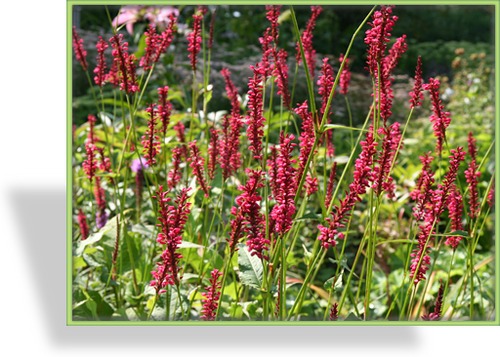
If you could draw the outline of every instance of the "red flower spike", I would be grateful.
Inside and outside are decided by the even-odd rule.
[[[177,186],[181,179],[182,178],[181,174],[180,166],[184,152],[185,146],[180,147],[178,146],[172,149],[172,167],[168,174],[168,178],[167,183],[169,188],[171,189]]]
[[[299,139],[300,154],[299,155],[299,168],[296,177],[296,185],[298,186],[300,180],[303,174],[303,172],[307,170],[306,164],[311,151],[314,144],[315,138],[315,133],[314,128],[313,117],[308,108],[308,104],[307,100],[300,105],[294,110],[300,117],[302,121],[302,130]]]
[[[327,185],[325,200],[325,207],[329,207],[330,204],[333,197],[333,190],[336,176],[336,172],[337,162],[334,162],[330,171],[329,179]]]
[[[410,267],[410,275],[415,285],[425,279],[425,275],[430,265],[429,246],[429,241],[432,234],[446,205],[449,201],[449,196],[452,191],[458,172],[459,166],[465,157],[465,153],[462,147],[457,147],[457,150],[451,150],[449,169],[441,183],[436,190],[431,192],[432,197],[429,200],[429,204],[424,208],[420,214],[424,220],[417,237],[418,243],[418,247],[411,253],[412,261]]]
[[[468,167],[465,171],[465,175],[469,190],[469,208],[468,213],[469,217],[473,220],[479,216],[480,206],[477,187],[479,179],[481,175],[481,171],[478,171],[479,167],[476,161],[477,150],[476,147],[476,141],[473,136],[472,132],[469,132],[468,139],[468,150],[471,160]]]
[[[387,44],[390,40],[391,32],[394,25],[397,20],[397,16],[392,16],[392,7],[388,6],[382,6],[380,11],[375,11],[372,17],[372,22],[367,23],[372,27],[366,31],[365,42],[368,46],[367,64],[371,74],[376,78],[377,66],[382,64],[382,60],[385,55]]]
[[[287,57],[287,53],[284,49],[280,49],[277,53],[275,57],[275,64],[273,74],[276,78],[275,82],[276,81],[278,88],[277,94],[281,96],[283,100],[285,107],[290,108],[290,100],[291,100],[289,91],[288,86],[288,72]]]
[[[210,285],[206,291],[201,293],[203,297],[202,304],[203,306],[201,312],[201,319],[207,321],[215,321],[220,295],[221,284],[218,280],[222,274],[219,270],[215,269],[211,271]]]
[[[291,134],[286,135],[282,132],[280,135],[280,145],[278,150],[278,154],[276,158],[276,168],[277,172],[275,193],[273,192],[274,198],[277,202],[270,213],[270,217],[274,220],[275,224],[274,231],[279,234],[283,234],[291,229],[295,212],[295,202],[294,202],[296,191],[296,170],[293,166],[295,160],[291,158],[292,151],[295,145],[292,141],[294,140],[294,136]]]
[[[338,303],[334,303],[331,308],[329,318],[330,321],[337,321],[338,319]]]
[[[89,229],[86,217],[82,210],[80,209],[79,209],[77,218],[80,230],[81,236],[81,240],[84,240],[88,238],[89,234]]]
[[[428,314],[422,316],[422,319],[426,321],[435,321],[440,319],[441,317],[442,312],[442,308],[444,289],[444,284],[440,280],[440,285],[436,299],[435,308],[434,306],[434,311]]]
[[[246,119],[246,123],[248,127],[247,135],[250,142],[249,149],[253,153],[254,159],[259,160],[262,158],[262,139],[264,132],[265,119],[263,115],[263,77],[259,69],[259,65],[251,66],[254,74],[249,80],[248,87],[249,87],[248,96],[248,104],[249,112]]]
[[[208,186],[205,179],[204,170],[204,166],[205,162],[203,158],[200,154],[200,152],[196,144],[196,140],[188,144],[191,151],[191,157],[187,160],[191,162],[190,166],[193,170],[193,172],[197,179],[198,183],[204,192],[205,193],[205,197],[209,197],[209,192],[210,186]]]
[[[76,26],[73,26],[72,33],[72,38],[73,48],[75,55],[76,59],[77,59],[84,70],[87,71],[88,67],[87,61],[86,60],[87,52],[84,48],[83,43],[83,39],[80,38],[76,30]]]
[[[200,51],[202,39],[201,34],[201,22],[203,18],[203,15],[193,14],[193,27],[191,32],[187,35],[188,43],[189,59],[190,59],[192,70],[195,72],[197,68],[197,56]]]
[[[311,15],[307,23],[306,28],[303,32],[301,36],[301,40],[307,64],[311,78],[315,78],[314,77],[316,58],[316,52],[313,46],[313,31],[315,27],[317,18],[321,14],[322,10],[322,6],[311,6]],[[300,45],[297,41],[296,48],[296,57],[297,63],[301,64],[302,58],[300,50]]]
[[[110,40],[113,49],[112,53],[113,57],[113,64],[112,71],[116,69],[115,73],[121,90],[128,94],[130,93],[137,92],[139,89],[137,82],[135,71],[135,56],[128,53],[128,42],[123,41],[123,34],[115,34]]]
[[[281,6],[282,5],[266,5],[266,17],[271,24],[270,31],[270,33],[275,44],[276,46],[278,42],[279,32],[278,28],[279,26],[278,19],[280,14]]]
[[[268,260],[269,258],[265,253],[268,249],[270,243],[265,236],[266,228],[265,230],[266,221],[264,216],[260,211],[260,204],[262,197],[258,194],[258,190],[265,186],[262,179],[263,174],[262,171],[246,169],[248,179],[245,185],[241,185],[237,188],[243,193],[237,197],[235,201],[238,207],[232,207],[232,214],[237,217],[232,224],[232,232],[230,242],[231,252],[234,252],[235,246],[237,242],[241,237],[242,233],[246,233],[247,237],[246,244],[250,251],[251,255],[255,255],[262,259]]]
[[[105,50],[109,47],[106,41],[100,35],[98,41],[96,45],[97,55],[97,64],[93,71],[95,75],[94,77],[94,81],[96,85],[102,87],[106,80],[106,63],[104,54]]]
[[[321,70],[321,74],[317,82],[318,87],[318,93],[321,97],[322,106],[320,111],[321,115],[324,115],[330,93],[333,87],[334,81],[334,74],[332,66],[328,62],[328,58],[324,57],[322,62],[323,64]],[[332,110],[332,106],[330,106],[329,111],[327,118],[327,120],[330,114]]]
[[[318,225],[320,233],[318,237],[324,249],[337,245],[337,239],[344,239],[344,234],[339,229],[344,227],[350,215],[351,211],[357,202],[361,201],[360,195],[364,194],[369,186],[369,182],[373,179],[372,167],[377,144],[374,140],[373,130],[373,126],[370,126],[365,140],[360,143],[362,150],[355,163],[354,180],[349,186],[349,190],[346,194],[345,198],[341,200],[339,205],[332,210],[331,217],[324,218],[328,226]]]
[[[344,60],[345,61],[344,65],[339,81],[340,93],[344,95],[347,95],[348,89],[350,83],[351,77],[351,73],[349,69],[349,58],[345,58],[343,53],[339,56],[339,61],[341,64]]]
[[[142,136],[142,141],[144,156],[146,160],[147,165],[151,167],[156,163],[156,155],[160,152],[161,146],[160,138],[156,133],[156,122],[158,113],[153,103],[146,110],[150,115],[148,122],[148,128],[146,131],[144,136]]]
[[[271,33],[271,28],[267,28],[264,33],[262,37],[258,38],[262,48],[262,58],[260,63],[258,67],[265,79],[266,79],[271,75],[273,70],[273,66],[271,65],[270,60],[271,55],[275,52],[271,44],[273,40]]]
[[[102,228],[106,224],[108,216],[105,210],[106,208],[106,199],[105,192],[100,183],[100,177],[96,175],[95,179],[94,194],[97,208],[96,213],[96,225],[98,229]]]
[[[488,193],[487,198],[487,202],[490,208],[492,208],[494,204],[495,196],[495,189],[492,185]]]
[[[389,198],[394,198],[394,189],[395,189],[392,177],[390,177],[390,173],[394,159],[397,156],[399,144],[401,140],[400,126],[399,122],[395,122],[389,127],[384,127],[379,129],[379,134],[383,136],[382,143],[382,150],[377,160],[377,165],[374,169],[374,182],[372,186],[376,194],[380,195],[382,191],[387,192]]]
[[[210,128],[210,140],[208,148],[208,168],[207,173],[209,178],[213,181],[215,174],[216,166],[219,160],[219,145],[218,140],[219,132],[214,128]]]
[[[223,178],[226,179],[238,170],[241,164],[241,156],[239,152],[240,138],[240,130],[242,126],[242,122],[239,116],[230,116],[226,115],[223,119],[223,124],[219,149],[221,159],[220,163],[223,173]]]
[[[173,40],[173,37],[175,32],[175,28],[177,23],[177,19],[172,11],[169,16],[169,22],[167,27],[160,35],[156,35],[155,43],[156,41],[155,53],[152,59],[152,63],[157,63],[161,55],[166,52]]]
[[[144,55],[140,59],[139,65],[144,68],[145,71],[150,70],[152,67],[153,61],[153,57],[157,51],[158,43],[158,36],[156,30],[156,26],[150,24],[146,32],[144,33],[146,46],[144,51]]]
[[[419,106],[421,105],[424,98],[424,96],[422,90],[422,63],[421,56],[418,56],[416,69],[415,72],[415,77],[413,91],[409,93],[410,97],[411,97],[410,102],[410,108],[414,108]]]
[[[448,206],[447,206],[451,223],[451,231],[458,231],[464,229],[462,222],[462,210],[463,212],[462,196],[454,183],[451,188],[450,193],[448,199]],[[463,236],[452,236],[447,238],[445,244],[451,246],[455,251]]]
[[[163,191],[163,187],[160,184],[155,197],[158,202],[159,215],[158,219],[159,221],[160,233],[158,233],[157,242],[166,247],[161,255],[161,260],[152,272],[153,279],[150,283],[151,286],[155,287],[157,294],[165,292],[166,285],[178,285],[180,280],[179,273],[179,262],[182,256],[177,250],[182,242],[182,238],[184,227],[190,212],[190,204],[188,201],[188,197],[189,188],[183,188],[179,194],[175,201],[175,206],[169,204],[171,200],[168,196],[169,191]]]
[[[440,154],[442,150],[443,143],[446,137],[445,133],[446,129],[450,124],[451,120],[450,113],[444,111],[444,107],[440,98],[439,94],[440,84],[439,80],[433,78],[429,78],[429,83],[423,85],[423,89],[429,91],[431,96],[432,106],[433,113],[430,118],[435,136],[437,140],[436,145],[436,151]]]
[[[87,177],[92,183],[94,176],[95,178],[95,173],[97,166],[96,150],[97,150],[96,146],[90,141],[86,141],[85,147],[86,153],[86,158],[82,164],[82,167],[84,172],[87,176]]]
[[[430,152],[424,155],[419,157],[423,165],[421,172],[414,190],[410,194],[410,198],[417,202],[413,209],[413,214],[417,221],[421,221],[424,219],[425,211],[428,205],[432,204],[433,191],[431,188],[435,182],[434,178],[434,174],[431,169],[430,166],[434,158],[432,157]]]
[[[163,137],[165,138],[168,127],[170,121],[170,117],[172,109],[172,105],[170,101],[167,100],[168,96],[169,86],[165,86],[158,88],[159,102],[157,110],[161,120]]]

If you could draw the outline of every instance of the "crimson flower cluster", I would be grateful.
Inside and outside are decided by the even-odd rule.
[[[249,113],[247,117],[247,121],[248,128],[247,135],[250,142],[249,148],[256,160],[260,160],[262,157],[262,138],[264,134],[263,128],[265,123],[265,119],[263,115],[263,78],[258,65],[254,66],[250,66],[254,74],[249,80],[248,103]]]
[[[148,128],[143,136],[141,142],[143,146],[144,156],[147,160],[146,162],[148,166],[153,166],[156,162],[156,156],[159,152],[161,148],[160,138],[156,133],[157,110],[154,104],[152,104],[145,110],[149,113]]]
[[[444,211],[446,205],[450,202],[449,198],[454,186],[460,164],[465,159],[465,153],[462,147],[457,147],[456,151],[452,149],[449,164],[449,168],[447,173],[442,181],[435,190],[428,189],[431,196],[429,197],[427,207],[423,208],[419,215],[424,218],[417,237],[418,245],[411,254],[412,259],[410,267],[410,275],[415,285],[425,278],[425,274],[430,265],[429,246],[429,242],[430,238],[433,233],[441,215]]]
[[[200,186],[205,194],[205,197],[209,197],[209,192],[210,186],[207,185],[205,178],[204,170],[204,166],[205,162],[203,157],[201,156],[196,140],[188,144],[191,151],[191,156],[189,160],[191,162],[190,166],[193,170],[193,172],[197,179],[197,181]]]
[[[215,321],[220,295],[221,284],[218,280],[222,273],[218,269],[214,269],[211,273],[210,281],[210,285],[205,292],[200,293],[203,297],[202,303],[203,305],[201,312],[201,319],[207,321]]]
[[[303,32],[301,36],[301,40],[304,53],[311,78],[315,78],[314,77],[316,58],[316,52],[313,46],[313,31],[315,27],[317,18],[318,18],[322,11],[322,6],[311,6],[311,15],[307,23],[306,28]],[[296,48],[296,57],[297,63],[301,63],[302,59],[300,48],[300,45],[297,41]]]
[[[98,41],[96,45],[97,55],[97,62],[96,66],[93,71],[95,75],[94,77],[94,81],[96,85],[101,87],[104,85],[106,78],[106,67],[105,54],[105,50],[109,47],[106,41],[99,35]]]
[[[448,199],[448,209],[451,226],[450,227],[452,232],[462,230],[464,229],[462,222],[462,218],[463,206],[462,204],[463,200],[462,196],[454,183],[451,188],[450,193]],[[458,235],[448,237],[444,244],[451,246],[455,250],[458,246],[461,240],[462,240],[462,236]]]
[[[196,72],[197,64],[197,54],[200,52],[202,39],[201,34],[201,23],[203,16],[199,14],[193,14],[193,27],[191,32],[187,35],[188,43],[189,59],[190,59],[192,70]]]
[[[351,77],[351,73],[349,69],[349,58],[344,57],[344,54],[341,54],[339,58],[339,63],[345,62],[344,65],[343,69],[340,76],[339,81],[340,93],[344,95],[347,95],[348,89],[350,83]]]
[[[300,105],[294,110],[300,117],[302,121],[302,130],[299,139],[299,145],[300,149],[299,158],[299,168],[296,176],[297,178],[297,186],[303,174],[303,172],[307,170],[306,164],[313,147],[315,139],[315,135],[313,119],[312,115],[308,108],[308,104],[307,100]]]
[[[72,42],[75,55],[76,58],[79,62],[82,67],[85,71],[88,69],[88,64],[86,59],[87,53],[87,52],[84,48],[83,44],[83,40],[78,34],[75,26],[73,26],[72,33]]]
[[[246,244],[251,254],[257,256],[261,259],[270,259],[265,253],[268,249],[270,243],[265,234],[265,225],[266,223],[264,215],[260,212],[260,204],[262,197],[258,194],[258,190],[264,186],[263,179],[263,173],[259,170],[254,170],[246,169],[248,179],[245,185],[240,185],[238,189],[243,193],[236,198],[237,207],[233,206],[231,212],[235,217],[231,224],[232,230],[229,242],[231,254],[235,252],[236,245],[245,232],[247,236]]]
[[[79,209],[77,217],[78,222],[80,230],[81,236],[81,240],[84,240],[88,238],[89,234],[89,229],[86,217],[82,209]]]
[[[471,131],[468,135],[468,152],[471,158],[471,160],[468,167],[465,171],[465,175],[469,190],[469,209],[468,213],[470,218],[473,220],[478,216],[480,208],[478,193],[478,189],[477,187],[479,178],[481,175],[480,171],[478,171],[479,167],[476,160],[477,151],[476,146],[476,141]]]
[[[413,91],[409,93],[410,97],[411,97],[410,102],[410,108],[414,108],[420,106],[424,98],[422,90],[422,63],[421,56],[418,56],[416,69],[415,71],[414,84]]]
[[[354,179],[350,186],[345,198],[341,200],[339,204],[332,210],[331,217],[327,217],[324,221],[328,224],[325,226],[321,224],[317,226],[321,234],[317,237],[324,249],[328,249],[330,247],[335,246],[337,242],[337,238],[344,239],[344,234],[339,229],[344,227],[347,220],[350,215],[350,212],[354,207],[357,202],[361,201],[360,195],[364,194],[369,186],[369,183],[373,177],[372,167],[377,144],[374,140],[373,128],[371,125],[364,140],[360,143],[362,150],[355,163]]]
[[[284,135],[283,131],[280,135],[280,143],[275,162],[270,163],[274,166],[270,170],[275,170],[276,176],[274,177],[275,185],[271,186],[272,190],[272,194],[276,202],[276,204],[271,211],[270,216],[274,224],[274,230],[278,235],[282,235],[291,229],[293,221],[293,216],[295,212],[295,202],[294,202],[296,191],[296,170],[293,165],[295,161],[292,157],[292,151],[296,144],[293,141],[295,137],[291,134]]]
[[[111,47],[112,45],[113,64],[118,71],[116,73],[120,88],[122,90],[127,94],[139,91],[136,75],[136,67],[135,63],[136,59],[134,55],[128,53],[128,42],[124,41],[122,34],[116,34],[110,39]]]
[[[440,319],[441,317],[442,311],[442,307],[444,292],[444,284],[440,281],[440,285],[433,312],[431,312],[422,316],[422,319],[426,321],[435,321]]]
[[[157,237],[157,242],[165,247],[161,255],[161,261],[158,262],[154,270],[151,272],[154,279],[149,284],[155,288],[157,293],[164,293],[166,285],[177,285],[179,282],[179,261],[183,256],[177,251],[182,241],[182,236],[184,227],[190,212],[190,204],[188,201],[188,197],[189,188],[183,188],[179,194],[175,201],[175,205],[170,205],[171,199],[168,197],[169,191],[164,191],[162,186],[160,185],[154,198],[158,201],[159,218],[158,216],[160,232]]]
[[[434,78],[430,78],[428,82],[423,85],[423,89],[429,91],[431,97],[432,107],[433,113],[430,118],[435,136],[437,140],[436,145],[436,151],[440,154],[442,151],[443,143],[446,139],[446,135],[445,133],[446,129],[450,124],[451,120],[450,113],[444,111],[444,107],[440,98],[439,92],[440,88],[440,81]]]
[[[399,122],[395,122],[389,127],[383,127],[379,129],[379,134],[383,136],[382,143],[382,150],[377,160],[378,165],[375,167],[373,172],[374,180],[372,187],[377,195],[380,195],[382,191],[385,191],[391,199],[394,197],[394,192],[395,188],[392,177],[390,175],[394,161],[400,147],[401,135]]]
[[[168,99],[169,86],[165,86],[158,88],[159,102],[157,109],[162,125],[162,132],[164,137],[165,137],[168,127],[170,120],[171,113],[172,109],[172,105]]]
[[[144,54],[140,61],[139,65],[145,69],[143,70],[150,70],[153,64],[157,63],[160,57],[168,48],[172,42],[176,24],[176,16],[171,12],[168,18],[169,19],[167,28],[160,34],[157,33],[156,26],[151,23],[145,33],[145,38],[146,46]]]

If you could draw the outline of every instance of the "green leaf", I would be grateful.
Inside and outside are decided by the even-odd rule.
[[[256,255],[251,255],[246,245],[241,243],[237,245],[238,247],[238,262],[239,270],[238,274],[242,284],[260,289],[262,285],[263,273],[263,268],[262,261]]]
[[[324,289],[328,291],[331,291],[333,287],[333,291],[337,291],[341,289],[342,289],[343,284],[342,280],[342,276],[343,268],[342,271],[340,274],[340,275],[335,282],[334,286],[332,286],[334,281],[334,278],[336,277],[332,277],[325,282],[324,285]]]

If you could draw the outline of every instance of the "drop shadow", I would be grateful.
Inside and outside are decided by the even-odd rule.
[[[38,303],[46,324],[44,331],[49,342],[58,347],[86,347],[115,348],[118,341],[122,347],[144,350],[144,346],[175,348],[185,346],[205,348],[230,348],[239,347],[250,342],[257,348],[276,349],[286,346],[296,349],[343,347],[355,346],[364,349],[382,348],[392,350],[403,350],[420,343],[419,328],[408,326],[395,327],[391,326],[378,327],[330,326],[326,327],[316,326],[157,326],[66,326],[66,194],[64,188],[52,187],[30,189],[15,187],[9,190],[8,200],[15,214],[18,231],[21,235],[21,242],[31,276],[29,282],[39,296]]]

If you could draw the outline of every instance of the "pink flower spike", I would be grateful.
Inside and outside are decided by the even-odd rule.
[[[306,28],[303,32],[301,36],[301,40],[307,65],[311,78],[315,78],[314,77],[316,58],[316,52],[313,46],[313,31],[316,25],[316,21],[322,10],[322,6],[311,6],[311,15],[307,23]],[[297,63],[301,64],[302,58],[300,49],[300,45],[297,41],[296,48],[296,57]]]
[[[72,33],[72,38],[73,48],[75,55],[76,58],[79,62],[84,70],[87,71],[88,67],[87,60],[86,62],[87,51],[84,49],[83,44],[83,39],[80,38],[76,30],[76,26],[73,26]]]
[[[422,319],[426,321],[435,321],[440,319],[441,318],[442,310],[443,299],[444,289],[444,284],[440,280],[440,285],[436,299],[434,310],[434,311],[428,314],[422,316]]]
[[[218,131],[214,128],[210,128],[210,140],[208,150],[208,168],[207,172],[208,176],[211,180],[214,180],[216,167],[220,157],[219,152],[219,145],[218,141],[219,139],[219,135]]]
[[[158,88],[159,101],[158,108],[158,112],[161,120],[163,137],[165,138],[168,127],[170,121],[170,117],[172,109],[172,105],[168,99],[168,95],[169,87],[165,86]]]
[[[221,283],[218,280],[222,274],[219,270],[215,269],[211,271],[210,285],[206,291],[200,294],[204,297],[202,302],[203,306],[201,312],[201,319],[207,321],[213,321],[215,320],[218,307],[218,303],[220,296]]]
[[[82,210],[80,209],[79,209],[77,218],[80,230],[81,236],[81,240],[84,240],[88,238],[89,234],[89,229],[86,217]]]
[[[290,101],[291,100],[288,85],[288,75],[287,54],[286,50],[282,49],[277,52],[275,59],[275,64],[273,74],[276,78],[275,80],[277,84],[278,88],[277,94],[281,96],[283,100],[284,104],[289,109],[291,104]]]
[[[379,129],[379,134],[383,136],[382,143],[382,151],[381,151],[377,161],[377,165],[374,169],[374,182],[372,187],[377,195],[380,195],[382,191],[387,192],[389,198],[394,198],[394,189],[395,189],[392,177],[389,175],[392,168],[392,164],[398,153],[398,147],[400,148],[399,144],[401,140],[400,126],[399,122],[395,122],[389,127],[384,127]]]
[[[123,41],[123,34],[115,34],[110,40],[113,49],[112,53],[113,57],[113,64],[112,71],[117,77],[116,79],[119,84],[121,90],[128,94],[130,93],[137,92],[139,88],[137,81],[135,70],[136,70],[135,63],[135,56],[128,53],[128,42]]]
[[[266,5],[266,12],[267,10],[266,17],[271,25],[270,29],[270,33],[275,44],[276,46],[278,42],[279,32],[278,28],[279,26],[278,19],[280,14],[281,6],[282,5]]]
[[[238,207],[233,207],[232,212],[236,217],[236,221],[237,225],[233,225],[232,244],[229,245],[233,247],[238,238],[238,229],[246,233],[247,237],[246,245],[249,249],[251,255],[255,255],[262,259],[268,260],[269,258],[265,253],[268,249],[270,243],[266,236],[266,231],[265,227],[266,223],[265,217],[261,212],[260,204],[262,197],[258,194],[258,190],[264,186],[263,181],[263,171],[247,169],[246,172],[248,179],[245,185],[241,185],[238,189],[243,193],[237,197],[235,201]]]
[[[156,155],[160,152],[161,148],[161,144],[159,136],[156,133],[156,122],[158,114],[154,104],[151,104],[146,110],[150,115],[148,123],[148,128],[146,131],[144,136],[142,136],[142,141],[144,156],[146,160],[147,165],[151,167],[156,163]]]
[[[469,193],[469,208],[468,213],[469,217],[473,220],[479,216],[480,206],[478,194],[478,182],[482,172],[478,171],[479,167],[476,161],[477,150],[476,147],[476,141],[473,136],[472,132],[469,132],[468,139],[468,150],[471,160],[468,167],[465,171],[466,182],[468,183]]]
[[[153,58],[153,63],[157,63],[161,55],[166,52],[173,40],[175,30],[177,23],[177,19],[175,16],[174,12],[170,12],[168,16],[168,25],[166,29],[160,34],[162,35],[157,35],[156,40],[156,51]]]
[[[435,136],[437,140],[436,145],[436,151],[440,154],[442,151],[443,142],[445,141],[446,137],[446,129],[450,124],[451,120],[450,113],[444,111],[444,107],[440,98],[439,92],[440,86],[439,80],[432,78],[430,78],[428,83],[423,85],[423,89],[429,91],[431,96],[432,106],[433,113],[430,118]]]
[[[184,152],[184,146],[177,146],[172,149],[172,167],[168,174],[168,178],[167,183],[169,188],[175,188],[181,180],[182,177],[181,174],[180,166]]]
[[[150,70],[152,67],[153,61],[153,57],[157,49],[158,45],[158,40],[155,26],[150,24],[146,32],[144,33],[146,46],[144,51],[144,55],[140,59],[139,65],[144,68],[145,71]]]
[[[102,228],[106,224],[108,216],[105,210],[106,208],[106,198],[104,189],[101,187],[100,178],[101,177],[97,176],[95,178],[94,194],[97,208],[96,213],[96,225],[98,229]]]
[[[166,247],[161,255],[161,260],[152,272],[153,278],[150,285],[156,288],[156,294],[165,292],[166,285],[178,285],[180,280],[179,273],[179,262],[182,256],[177,250],[182,242],[182,238],[184,227],[190,212],[190,206],[188,193],[190,189],[186,187],[182,189],[175,201],[175,206],[169,204],[172,200],[167,196],[170,191],[164,191],[160,184],[155,197],[158,203],[159,216],[158,216],[160,231],[157,238],[158,243]]]
[[[297,187],[304,171],[308,171],[307,170],[306,164],[313,147],[315,139],[315,133],[314,128],[313,117],[308,108],[308,104],[307,100],[300,105],[294,110],[300,117],[302,121],[302,130],[299,139],[300,154],[299,155],[299,168],[296,177],[297,183]]]
[[[295,145],[293,141],[295,137],[291,134],[286,135],[282,132],[280,135],[280,144],[275,164],[277,173],[275,190],[273,193],[274,198],[277,202],[270,213],[270,217],[274,220],[275,224],[274,231],[281,235],[285,233],[291,229],[295,212],[295,202],[294,202],[296,191],[296,170],[293,166],[295,160],[291,157],[293,149]]]
[[[250,142],[249,149],[253,153],[254,159],[259,160],[262,158],[262,139],[264,132],[265,119],[263,115],[263,78],[261,73],[259,70],[259,65],[254,66],[256,67],[250,66],[254,73],[253,77],[249,78],[248,104],[249,112],[246,121],[248,128],[247,135]]]
[[[462,222],[462,213],[463,209],[462,196],[454,183],[451,188],[450,193],[448,199],[448,207],[449,215],[451,223],[451,231],[458,231],[464,229]],[[447,238],[445,244],[451,246],[455,251],[463,236],[452,236]]]
[[[97,58],[97,64],[93,72],[95,74],[94,78],[94,82],[99,86],[103,86],[106,79],[106,64],[104,54],[105,50],[109,47],[106,41],[99,35],[99,39],[96,45],[97,53],[98,53]]]
[[[488,193],[487,198],[487,202],[490,208],[493,208],[495,197],[495,187],[493,186],[492,185]]]
[[[410,108],[414,108],[419,106],[421,105],[424,98],[424,96],[422,90],[422,63],[421,56],[418,56],[416,69],[415,72],[415,77],[413,91],[409,93],[410,97],[411,97],[410,102]]]
[[[209,197],[209,192],[210,186],[208,186],[205,179],[204,171],[204,166],[205,160],[201,157],[200,152],[196,144],[196,140],[188,144],[191,151],[191,157],[187,160],[191,161],[190,166],[193,170],[193,172],[197,179],[198,183],[204,192],[205,193],[205,197]]]
[[[202,39],[201,34],[201,23],[203,16],[198,14],[194,14],[192,18],[193,18],[193,27],[191,32],[187,35],[188,42],[189,60],[190,58],[192,70],[195,72],[197,68],[197,56],[200,51]]]
[[[351,73],[349,69],[349,58],[344,58],[344,54],[340,54],[339,61],[341,64],[344,60],[345,62],[339,81],[340,90],[340,94],[347,95],[348,89],[350,83],[351,77]]]

